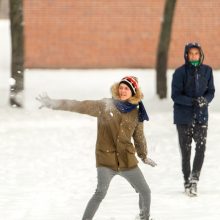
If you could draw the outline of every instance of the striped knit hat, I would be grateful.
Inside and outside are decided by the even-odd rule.
[[[136,93],[137,88],[138,90],[138,81],[136,77],[132,76],[127,76],[123,78],[122,78],[120,82],[119,81],[119,85],[122,83],[126,84],[130,89],[132,93],[132,95],[133,97]]]

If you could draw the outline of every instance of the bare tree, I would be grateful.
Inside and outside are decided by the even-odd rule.
[[[160,37],[157,52],[156,70],[157,76],[157,81],[156,79],[157,87],[157,93],[161,99],[166,98],[167,96],[167,79],[166,75],[168,59],[168,55],[170,42],[172,26],[173,17],[175,9],[176,0],[166,0],[164,12],[163,17],[163,21],[161,27]]]
[[[23,78],[24,72],[24,48],[23,27],[23,7],[22,0],[10,0],[10,11],[11,33],[11,46],[12,50],[11,69],[11,77],[10,98],[10,104],[15,107],[22,107],[22,92],[24,88]]]

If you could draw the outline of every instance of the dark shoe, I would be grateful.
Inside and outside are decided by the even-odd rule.
[[[146,216],[146,213],[145,215],[143,211],[140,211],[139,218],[141,220],[153,220],[153,219],[149,217],[151,216]]]
[[[190,192],[192,196],[197,196],[197,181],[192,181],[190,189]]]
[[[141,216],[143,217],[140,216],[140,220],[153,220],[153,218],[151,218],[148,216],[149,217],[145,217]]]
[[[153,220],[153,219],[149,217],[143,218],[140,217],[140,220]]]
[[[185,193],[188,195],[190,193],[191,185],[190,181],[188,180],[189,181],[185,181],[184,184]]]

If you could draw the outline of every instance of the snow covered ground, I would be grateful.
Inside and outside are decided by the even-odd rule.
[[[150,121],[145,124],[145,131],[148,143],[149,156],[159,164],[155,168],[139,163],[152,192],[152,200],[151,213],[155,220],[220,220],[220,211],[219,207],[220,201],[220,168],[218,163],[220,152],[219,144],[220,140],[219,132],[220,128],[220,102],[218,92],[218,86],[220,82],[220,71],[214,71],[216,90],[216,96],[210,107],[210,117],[206,157],[199,184],[199,196],[195,198],[189,198],[184,195],[179,152],[176,130],[172,122],[172,102],[170,98],[160,102],[155,95],[155,70],[126,69],[104,70],[25,70],[25,90],[24,94],[25,106],[22,110],[8,107],[7,102],[8,98],[10,57],[9,25],[8,21],[0,21],[1,38],[0,43],[0,172],[0,219],[5,220],[80,220],[86,204],[94,192],[96,185],[96,174],[94,153],[96,137],[96,119],[91,117],[69,112],[55,111],[45,109],[39,110],[35,97],[40,93],[46,91],[52,98],[87,99],[98,99],[104,97],[110,97],[109,87],[123,76],[130,74],[138,76],[142,89],[145,94],[144,103],[149,113]],[[138,196],[127,182],[120,177],[114,177],[109,190],[96,215],[94,220],[134,220],[138,212]],[[168,75],[168,88],[170,88],[172,69]]]

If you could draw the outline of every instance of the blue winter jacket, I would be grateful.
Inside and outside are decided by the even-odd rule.
[[[193,104],[193,100],[201,96],[205,97],[209,104],[211,102],[214,96],[215,90],[213,78],[212,68],[207,65],[201,64],[196,67],[186,62],[185,64],[175,70],[172,81],[172,92],[171,96],[174,102],[174,124],[191,124],[195,121],[202,124],[208,122],[208,106],[199,107]]]

